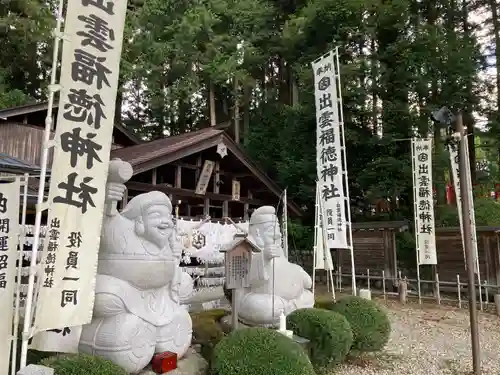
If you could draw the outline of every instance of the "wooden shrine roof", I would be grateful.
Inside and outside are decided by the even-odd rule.
[[[203,129],[161,139],[128,147],[112,150],[111,155],[111,159],[116,158],[129,162],[134,168],[134,175],[165,165],[216,146],[221,143],[225,144],[229,153],[231,153],[259,180],[273,193],[280,198],[283,190],[257,165],[250,158],[247,153],[226,134],[222,129],[211,127]],[[295,215],[302,217],[303,213],[298,205],[291,201],[288,201],[288,208],[293,211]]]
[[[111,158],[118,158],[131,164],[134,168],[134,175],[171,162],[196,152],[218,144],[222,141],[223,130],[211,128],[205,128],[200,130],[169,137],[136,145],[113,150],[111,153]],[[208,146],[203,147],[199,150],[190,150],[195,146],[201,146]],[[155,164],[153,167],[150,166],[151,162]]]
[[[4,109],[0,109],[0,120],[9,120],[9,118],[26,115],[33,114],[37,112],[46,112],[48,108],[48,101],[42,102],[13,107]],[[144,142],[124,126],[118,123],[114,124],[115,131],[117,131],[121,134],[127,139],[129,144],[138,144]],[[58,110],[58,102],[54,101],[53,109],[56,111]]]

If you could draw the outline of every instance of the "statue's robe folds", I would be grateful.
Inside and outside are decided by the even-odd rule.
[[[314,307],[314,296],[308,289],[312,287],[312,278],[299,266],[289,262],[285,257],[279,257],[267,261],[263,259],[263,253],[255,253],[252,259],[251,272],[250,287],[245,289],[243,295],[239,301],[239,317],[242,322],[250,325],[277,326],[281,312],[287,315],[296,310],[302,308]],[[273,308],[273,261],[274,263],[274,311]]]
[[[134,222],[119,215],[105,218],[102,233],[94,310],[94,317],[91,324],[84,326],[80,343],[80,351],[101,356],[114,362],[131,373],[136,373],[146,367],[155,352],[171,351],[177,353],[179,358],[185,354],[191,342],[192,324],[186,306],[180,305],[183,298],[190,295],[192,291],[192,279],[181,271],[178,265],[178,261],[169,247],[161,249],[135,233]]]

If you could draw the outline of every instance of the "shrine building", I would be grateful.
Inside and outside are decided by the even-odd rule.
[[[216,126],[148,142],[141,140],[121,124],[115,124],[113,134],[111,159],[118,158],[131,164],[135,173],[127,184],[126,200],[145,192],[156,190],[168,194],[179,217],[199,218],[209,216],[215,220],[229,217],[235,220],[247,220],[253,209],[263,205],[277,206],[283,190],[250,158],[241,146],[235,143],[223,128]],[[3,175],[28,173],[33,176],[39,176],[40,162],[45,120],[47,114],[48,102],[41,103],[0,110],[0,171]],[[34,214],[34,209],[38,188],[38,178],[30,178],[29,189],[29,217]],[[302,215],[301,209],[293,202],[288,200],[288,216],[297,217]],[[57,125],[57,115],[58,107],[56,102],[53,109],[54,125],[52,131]],[[48,157],[48,177],[52,160],[51,150]],[[46,183],[46,193],[50,186]]]

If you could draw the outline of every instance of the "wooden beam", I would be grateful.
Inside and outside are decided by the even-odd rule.
[[[125,184],[129,189],[140,192],[147,192],[156,190],[163,192],[168,195],[174,195],[176,200],[182,197],[187,197],[203,199],[206,198],[213,200],[226,201],[232,201],[232,195],[210,193],[212,192],[206,192],[205,195],[198,195],[194,193],[194,191],[186,189],[172,187],[164,185],[152,185],[150,184],[132,181],[130,181]],[[261,200],[242,197],[240,197],[240,203],[247,203],[253,205],[265,205],[270,203]]]
[[[197,182],[199,178],[202,171],[202,164],[203,166],[202,156],[200,155],[198,155],[195,167],[195,182]],[[186,167],[185,165],[181,165],[181,166]]]
[[[244,203],[244,220],[247,221],[249,220],[249,205],[248,203]]]
[[[224,171],[219,168],[219,174],[224,176],[228,176],[237,178],[252,177],[256,179],[258,179],[256,176],[251,173],[246,173],[236,174],[232,172]],[[202,168],[194,164],[185,163],[181,162],[173,162],[175,163],[171,163],[176,166],[180,166],[183,168],[194,170],[199,170],[197,169]]]
[[[248,178],[252,177],[257,179],[257,177],[253,174],[249,172],[250,173],[235,173],[229,174],[236,179]]]
[[[181,184],[182,176],[182,167],[179,165],[177,165],[176,168],[175,181],[175,185],[173,185],[177,188],[182,188]]]
[[[204,205],[204,214],[205,216],[209,216],[210,210],[210,200],[209,198],[205,198]]]
[[[157,184],[157,168],[153,168],[152,171],[152,184],[155,185]]]
[[[217,195],[220,191],[220,164],[217,160],[215,163],[214,185],[213,188],[214,193],[217,193]]]
[[[224,201],[223,203],[222,210],[222,214],[223,218],[228,217],[229,217],[229,203],[228,201]]]

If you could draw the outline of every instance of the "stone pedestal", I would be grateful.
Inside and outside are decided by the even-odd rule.
[[[362,298],[369,300],[371,300],[371,290],[369,289],[360,289],[359,292],[359,297]]]
[[[32,364],[25,367],[19,371],[18,370],[17,375],[54,375],[54,369],[39,365],[34,365]]]

